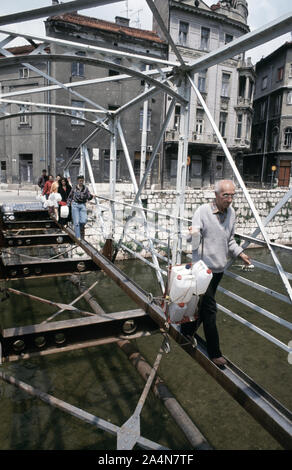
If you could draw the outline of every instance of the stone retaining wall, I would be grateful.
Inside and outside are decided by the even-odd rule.
[[[269,223],[266,230],[271,240],[279,243],[288,244],[292,244],[292,198],[286,203]],[[246,235],[251,235],[258,226],[247,201],[241,189],[237,189],[233,204],[237,217],[236,232]],[[270,212],[283,197],[287,193],[287,189],[278,189],[267,190],[251,189],[249,193],[262,220],[263,221]],[[145,202],[147,201],[147,208],[158,211],[167,212],[174,215],[176,196],[176,191],[146,191],[143,195]],[[185,206],[184,217],[191,220],[194,210],[202,204],[211,201],[214,197],[214,190],[187,190],[185,194]]]

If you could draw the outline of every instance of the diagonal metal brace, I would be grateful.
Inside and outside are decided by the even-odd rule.
[[[164,337],[154,364],[147,381],[145,387],[139,400],[133,415],[119,428],[117,435],[117,450],[132,450],[138,440],[140,436],[140,414],[151,387],[152,383],[154,379],[164,352],[166,338]]]

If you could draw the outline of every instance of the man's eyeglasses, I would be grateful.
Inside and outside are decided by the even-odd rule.
[[[222,197],[225,199],[229,198],[230,197],[233,199],[235,195],[234,193],[223,193]]]

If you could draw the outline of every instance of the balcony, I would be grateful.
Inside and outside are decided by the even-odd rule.
[[[216,145],[218,144],[218,140],[215,134],[209,133],[203,133],[199,134],[195,132],[192,132],[190,137],[189,138],[189,142],[194,143],[209,145]],[[179,138],[179,131],[175,129],[170,129],[165,132],[165,141],[168,142],[178,142]]]
[[[252,108],[252,100],[250,99],[239,96],[237,100],[237,106],[243,107],[247,107]]]
[[[179,140],[179,131],[175,129],[170,129],[165,132],[165,141],[168,142],[175,142]]]
[[[199,134],[195,132],[192,133],[192,138],[191,142],[202,143],[202,144],[213,145],[217,145],[218,141],[217,136],[211,133],[203,133]]]

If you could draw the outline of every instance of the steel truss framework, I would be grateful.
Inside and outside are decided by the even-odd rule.
[[[190,115],[190,99],[191,91],[195,93],[212,125],[215,134],[233,171],[235,179],[244,193],[259,228],[245,241],[244,248],[251,242],[265,245],[269,249],[275,265],[275,269],[252,260],[258,267],[278,273],[285,287],[287,295],[280,294],[227,271],[227,275],[249,284],[253,287],[291,305],[292,291],[290,283],[291,275],[284,270],[275,251],[275,247],[268,237],[265,227],[292,195],[292,188],[263,222],[260,217],[240,174],[210,112],[194,82],[194,74],[292,30],[292,12],[253,32],[247,34],[216,50],[191,62],[185,61],[166,28],[152,0],[145,0],[155,17],[176,57],[177,61],[170,61],[137,54],[126,53],[118,49],[114,50],[69,41],[29,34],[20,34],[12,30],[0,29],[0,33],[5,34],[6,38],[0,42],[0,52],[6,57],[0,60],[0,66],[21,64],[45,78],[52,84],[48,86],[7,93],[0,95],[1,109],[0,119],[6,119],[15,117],[22,113],[10,113],[8,107],[12,104],[23,106],[23,113],[32,114],[58,114],[72,119],[80,108],[68,107],[44,103],[21,101],[20,96],[60,89],[80,98],[89,106],[83,110],[87,117],[77,117],[92,124],[93,129],[63,169],[69,176],[70,166],[78,154],[82,171],[87,168],[93,192],[96,196],[96,212],[102,234],[105,239],[115,239],[117,224],[115,215],[117,208],[122,202],[117,200],[116,181],[117,139],[120,138],[133,186],[134,198],[130,208],[130,214],[123,228],[122,234],[116,244],[116,255],[120,248],[129,250],[123,242],[130,229],[130,225],[136,214],[140,214],[140,221],[145,230],[149,250],[152,256],[152,263],[133,252],[132,253],[155,269],[162,294],[165,290],[164,278],[166,274],[160,267],[154,238],[150,234],[150,225],[147,219],[147,212],[143,207],[141,197],[147,179],[151,171],[176,103],[181,103],[181,117],[179,134],[175,213],[171,216],[164,214],[167,220],[172,219],[173,227],[168,232],[171,239],[171,264],[181,263],[184,225],[190,222],[184,218],[184,209],[187,169],[188,143],[188,134]],[[146,167],[146,133],[142,132],[141,151],[141,172],[139,186],[136,182],[132,164],[120,118],[123,112],[138,103],[144,103],[143,131],[147,123],[147,100],[158,93],[164,93],[172,99],[149,161]],[[75,90],[86,86],[97,86],[101,83],[137,79],[144,79],[146,84],[144,92],[115,111],[109,111]],[[52,61],[76,61],[76,51],[85,50],[88,57],[78,56],[78,61],[105,68],[113,68],[119,72],[118,76],[92,80],[85,80],[73,83],[62,83],[33,65],[41,60]],[[98,197],[88,150],[86,144],[102,129],[108,130],[110,137],[110,193],[109,198]],[[62,4],[0,18],[0,26],[35,18],[39,18],[74,10],[114,3],[110,0],[88,1],[76,0]],[[17,36],[21,37],[34,44],[36,40],[41,42],[31,54],[15,57],[4,48]],[[226,313],[274,343],[287,352],[291,353],[291,348],[249,322],[244,320],[223,306],[218,307]],[[283,320],[271,313],[250,303],[250,307],[291,330],[291,323]],[[110,212],[110,227],[106,226],[103,218],[102,199],[107,201]],[[50,44],[56,44],[67,49],[65,54],[53,55],[48,52]],[[148,307],[143,304],[142,308],[152,313],[159,325],[163,326],[158,313],[151,309],[148,302]],[[285,437],[280,441],[289,446],[289,432],[285,423]],[[116,56],[121,57],[126,65],[117,65],[113,60]],[[245,300],[225,290],[220,290],[246,304]],[[143,73],[138,66],[141,62],[148,65]],[[195,358],[205,365],[206,358],[202,359],[199,352]],[[87,246],[88,254],[94,258],[95,254]],[[114,429],[120,439],[122,431]],[[2,379],[9,380],[5,374],[1,372]],[[258,234],[262,235],[262,240],[257,239]],[[216,375],[211,367],[211,375]],[[187,352],[193,351],[187,346]],[[172,334],[177,337],[178,331]],[[11,383],[16,381],[10,377]]]

